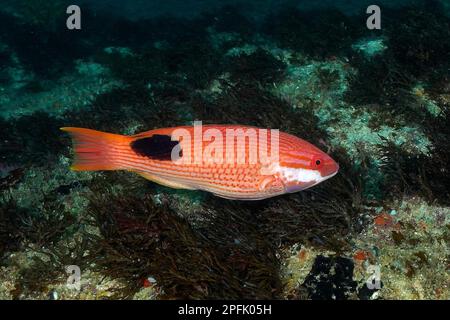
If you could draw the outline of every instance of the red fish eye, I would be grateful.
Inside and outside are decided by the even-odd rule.
[[[320,158],[314,158],[312,161],[313,168],[314,167],[319,168],[323,166],[323,160]]]

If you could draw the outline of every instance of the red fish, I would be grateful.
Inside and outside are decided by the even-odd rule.
[[[66,127],[60,129],[71,134],[74,142],[75,162],[71,168],[80,171],[107,170],[126,170],[131,171],[159,184],[175,188],[207,191],[224,198],[246,200],[258,200],[307,189],[333,176],[338,172],[339,166],[331,157],[307,141],[286,133],[245,126],[231,125],[212,125],[196,126],[189,126],[157,129],[130,136],[107,133],[84,128]]]

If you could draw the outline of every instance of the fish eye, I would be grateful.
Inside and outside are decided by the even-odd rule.
[[[311,163],[313,164],[311,165],[317,168],[320,168],[323,164],[323,159],[319,158],[313,158]]]

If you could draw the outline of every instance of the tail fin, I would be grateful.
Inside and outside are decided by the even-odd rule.
[[[67,132],[71,135],[74,145],[75,157],[75,161],[71,168],[72,170],[79,171],[113,170],[127,169],[122,165],[120,164],[119,157],[129,153],[130,147],[131,137],[97,131],[89,129],[72,127],[64,127],[60,129]]]

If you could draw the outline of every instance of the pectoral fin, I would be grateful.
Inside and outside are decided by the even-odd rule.
[[[276,176],[274,175],[267,175],[260,180],[259,186],[259,190],[262,192],[269,192],[275,194],[279,193],[283,193],[285,189],[285,187],[281,180]]]

